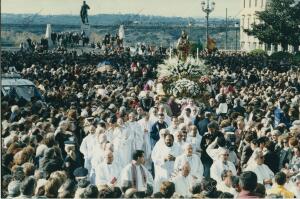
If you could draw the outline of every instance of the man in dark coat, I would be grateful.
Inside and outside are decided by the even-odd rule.
[[[164,121],[164,117],[165,118],[163,113],[160,113],[158,119],[158,121],[153,124],[151,128],[150,135],[151,147],[153,148],[157,141],[160,139],[159,132],[162,129],[166,129],[168,126],[166,122]]]
[[[205,112],[205,117],[204,119],[199,121],[196,123],[195,124],[197,127],[199,133],[201,136],[205,135],[203,134],[206,133],[208,129],[207,130],[207,126],[210,122],[211,113],[209,112]]]

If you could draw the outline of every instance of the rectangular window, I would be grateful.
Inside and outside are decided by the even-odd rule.
[[[264,0],[261,0],[261,8],[263,8]]]
[[[244,8],[246,8],[246,0],[244,0]]]
[[[251,8],[251,0],[249,0],[249,8]]]
[[[257,5],[257,0],[255,0],[255,8]]]
[[[248,17],[248,23],[247,26],[249,30],[250,28],[250,17]]]

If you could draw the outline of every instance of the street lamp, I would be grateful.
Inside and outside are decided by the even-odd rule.
[[[240,26],[238,22],[236,22],[234,28],[235,26],[236,32],[236,44],[235,49],[237,53],[238,47],[238,31]]]
[[[201,3],[202,7],[202,11],[205,13],[206,13],[206,39],[207,46],[208,46],[209,34],[208,36],[209,20],[209,14],[213,11],[215,6],[215,2],[214,1],[210,2],[210,0],[206,0],[206,2],[203,0]]]

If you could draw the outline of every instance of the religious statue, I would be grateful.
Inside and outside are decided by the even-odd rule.
[[[177,44],[178,58],[185,61],[186,60],[189,53],[190,47],[188,36],[185,31],[182,31],[181,37],[179,39]]]
[[[88,22],[88,15],[87,10],[91,8],[86,4],[86,1],[83,1],[83,6],[82,4],[80,13],[81,19],[83,24],[87,24]]]

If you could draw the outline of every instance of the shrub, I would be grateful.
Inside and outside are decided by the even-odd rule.
[[[262,56],[267,57],[268,56],[267,52],[262,49],[255,49],[251,51],[250,50],[249,55],[256,56]]]
[[[270,56],[271,60],[278,61],[283,61],[283,60],[287,61],[291,61],[293,57],[293,55],[292,54],[288,52],[284,52],[280,51],[281,52],[276,52],[274,53]]]

